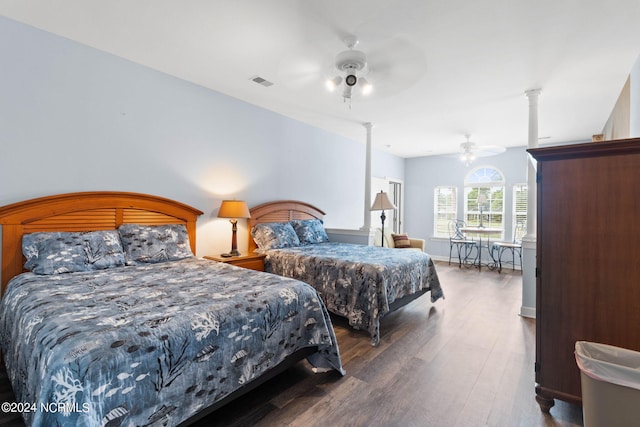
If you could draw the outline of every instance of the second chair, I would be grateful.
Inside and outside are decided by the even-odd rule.
[[[466,262],[473,253],[475,248],[475,256],[474,261],[477,256],[479,248],[476,241],[467,237],[461,229],[466,228],[466,223],[462,220],[453,220],[449,222],[449,239],[450,245],[449,266],[451,262],[453,248],[456,247],[459,261],[459,266],[461,267],[464,260]]]
[[[514,231],[513,240],[509,242],[508,241],[500,242],[495,242],[492,244],[491,253],[492,258],[494,259],[498,266],[498,272],[500,273],[502,269],[502,256],[505,250],[511,251],[512,259],[510,262],[512,265],[512,269],[515,269],[515,255],[518,254],[521,270],[522,268],[522,238],[526,232],[526,226],[523,221],[519,221],[516,225]],[[497,251],[497,257],[495,254]]]

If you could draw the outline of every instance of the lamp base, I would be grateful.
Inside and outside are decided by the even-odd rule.
[[[381,217],[381,223],[382,227],[381,232],[382,236],[381,237],[381,247],[384,247],[385,234],[384,233],[384,222],[386,218],[384,210],[382,210]]]
[[[240,252],[237,249],[237,219],[233,218],[234,219],[230,219],[230,221],[232,225],[232,236],[231,251],[228,253],[224,253],[220,255],[223,257],[233,257],[240,256]]]
[[[241,255],[239,251],[235,250],[237,251],[232,251],[228,253],[223,253],[219,256],[227,258],[228,257],[234,257],[239,256]]]

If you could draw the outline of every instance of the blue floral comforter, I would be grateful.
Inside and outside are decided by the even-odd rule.
[[[343,371],[334,332],[326,309],[313,288],[298,281],[201,259],[191,258],[185,260],[95,271],[43,276],[27,273],[12,279],[0,304],[0,344],[17,402],[24,404],[26,424],[42,426],[67,425],[90,426],[175,425],[216,402],[275,366],[291,353],[308,346],[319,346],[319,351],[307,359],[317,368]]]
[[[378,345],[380,337],[380,318],[389,312],[389,305],[397,299],[429,288],[432,302],[444,297],[433,261],[426,253],[419,251],[329,242],[301,246],[266,250],[266,270],[275,274],[300,280],[310,284],[319,292],[329,311],[348,318],[350,325],[355,328],[368,331],[371,336],[372,345]]]

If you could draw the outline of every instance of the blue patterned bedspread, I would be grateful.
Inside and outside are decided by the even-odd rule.
[[[387,248],[330,242],[287,248],[267,250],[266,270],[275,274],[300,280],[310,284],[318,290],[329,311],[348,318],[350,325],[355,328],[368,331],[371,336],[372,345],[378,345],[380,337],[380,318],[389,312],[389,305],[397,299],[429,288],[432,302],[444,297],[433,261],[425,252],[415,250]]]
[[[10,283],[0,305],[0,343],[17,402],[30,405],[25,414],[27,424],[40,426],[71,425],[94,426],[175,425],[211,405],[278,364],[288,355],[304,347],[318,345],[320,350],[307,359],[320,370],[333,369],[343,373],[338,348],[328,312],[312,287],[298,281],[201,259],[190,258],[185,260],[88,272],[40,276],[28,273],[16,277]]]

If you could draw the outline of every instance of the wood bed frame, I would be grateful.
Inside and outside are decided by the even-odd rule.
[[[114,229],[124,223],[132,223],[149,225],[170,224],[186,224],[192,251],[195,255],[196,243],[196,220],[203,212],[186,204],[156,196],[138,193],[106,191],[70,193],[37,198],[0,207],[0,224],[2,228],[2,295],[9,280],[24,271],[23,266],[25,261],[22,251],[22,236],[27,233],[61,231],[90,231]],[[272,369],[180,424],[188,425],[210,414],[216,410],[259,386],[317,351],[316,347],[306,347],[292,354]]]
[[[310,204],[304,202],[291,200],[279,200],[265,203],[250,209],[251,218],[249,220],[248,247],[250,253],[257,249],[257,246],[251,235],[251,230],[256,224],[271,222],[287,222],[296,219],[318,219],[323,220],[325,213],[318,208]],[[406,305],[431,290],[426,288],[415,293],[396,299],[393,303],[389,304],[389,310],[388,314]]]
[[[81,192],[56,195],[28,200],[0,207],[0,225],[2,225],[2,260],[1,295],[10,279],[23,272],[24,258],[22,252],[22,238],[25,233],[63,231],[91,231],[115,229],[123,223],[134,223],[147,225],[176,223],[185,224],[189,236],[192,252],[195,253],[196,241],[196,220],[203,212],[185,204],[161,197],[138,193],[106,191],[102,192]]]

